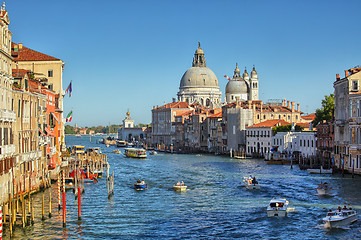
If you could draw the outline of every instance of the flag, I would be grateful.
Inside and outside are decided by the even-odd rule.
[[[71,122],[72,118],[72,111],[67,115],[66,122]]]
[[[231,81],[230,77],[229,77],[226,75],[223,76],[230,81]]]
[[[67,94],[69,91],[69,97],[71,97],[72,87],[72,82],[70,82],[70,83],[66,90]]]

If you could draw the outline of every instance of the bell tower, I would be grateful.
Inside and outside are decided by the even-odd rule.
[[[259,79],[257,77],[257,73],[255,69],[255,66],[253,66],[253,69],[251,73],[251,77],[249,81],[250,89],[250,100],[259,100]]]

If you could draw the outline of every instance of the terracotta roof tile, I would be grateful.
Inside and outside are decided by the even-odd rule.
[[[14,59],[14,61],[59,61],[60,59],[47,55],[23,46],[22,49],[18,49],[16,52],[14,48],[18,45],[14,43],[12,43],[12,55]]]
[[[161,109],[176,108],[189,108],[189,106],[187,102],[171,102],[173,103],[168,103],[162,106],[161,106],[154,109]]]
[[[312,121],[316,118],[315,113],[311,113],[311,114],[305,116],[301,116],[302,119],[308,120],[312,120]]]
[[[217,112],[219,113],[216,113],[207,117],[211,118],[222,118],[222,112]]]
[[[284,121],[286,120],[281,119],[277,119],[275,120],[269,120],[256,124],[250,126],[247,128],[260,127],[273,127],[277,126],[290,125],[291,123]]]

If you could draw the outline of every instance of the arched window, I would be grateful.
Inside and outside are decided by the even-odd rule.
[[[206,106],[210,106],[210,99],[208,97],[206,101]]]

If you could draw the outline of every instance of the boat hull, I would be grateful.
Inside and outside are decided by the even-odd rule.
[[[278,216],[279,217],[286,217],[287,215],[287,211],[285,210],[277,210],[273,209],[271,210],[267,210],[267,216],[270,217]]]
[[[336,228],[344,226],[349,225],[357,221],[357,216],[356,214],[347,218],[338,220],[329,220],[328,217],[327,217],[323,219],[325,223],[325,227],[328,228]]]
[[[317,191],[318,195],[331,195],[331,189],[326,189],[318,188]]]
[[[134,187],[135,190],[143,190],[147,189],[147,184],[135,184]]]
[[[254,189],[259,190],[260,189],[260,185],[256,184],[257,185],[250,184],[252,185],[246,184],[245,183],[245,187],[249,190],[253,190]]]
[[[175,192],[176,191],[182,192],[187,191],[187,186],[183,185],[182,187],[182,185],[180,186],[174,185],[173,187]]]

